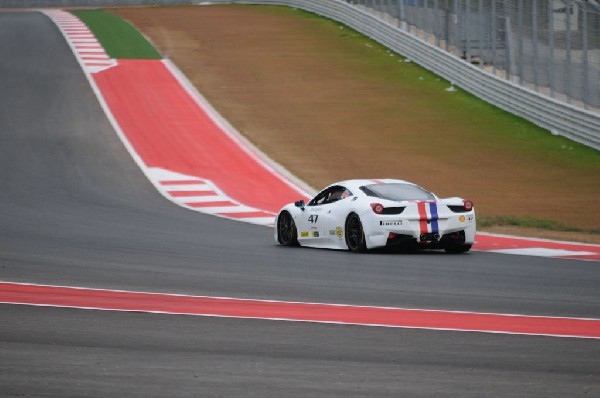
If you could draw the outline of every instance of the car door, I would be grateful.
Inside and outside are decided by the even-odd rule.
[[[306,245],[318,247],[336,247],[341,233],[341,223],[339,219],[341,200],[345,198],[349,192],[344,186],[332,186],[321,192],[312,200],[308,203],[302,216],[302,225],[305,227],[299,231],[299,239],[304,240]]]

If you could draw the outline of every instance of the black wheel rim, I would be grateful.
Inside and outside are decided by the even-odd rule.
[[[290,243],[293,238],[293,229],[294,227],[292,218],[289,213],[282,213],[279,218],[278,223],[278,227],[280,239],[282,244],[286,245]]]
[[[363,238],[363,233],[362,226],[358,217],[355,216],[350,218],[348,222],[347,231],[346,231],[348,239],[348,245],[351,250],[356,250],[360,248]]]

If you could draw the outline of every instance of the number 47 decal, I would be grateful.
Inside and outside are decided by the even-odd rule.
[[[318,217],[318,215],[310,215],[308,219],[309,222],[313,223],[317,223]]]

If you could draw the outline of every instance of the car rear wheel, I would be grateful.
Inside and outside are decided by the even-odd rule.
[[[297,234],[297,230],[294,222],[292,217],[290,213],[285,211],[280,214],[278,218],[277,223],[278,240],[280,244],[287,246],[298,246]]]
[[[363,228],[359,217],[355,213],[351,213],[348,217],[346,221],[345,236],[346,234],[346,242],[349,250],[353,252],[366,252],[366,242]]]

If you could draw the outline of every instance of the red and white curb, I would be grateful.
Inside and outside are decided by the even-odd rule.
[[[111,59],[93,34],[81,20],[72,14],[61,10],[51,9],[45,9],[41,11],[53,20],[63,34],[80,63],[85,70],[90,73],[96,73],[112,67],[117,64],[115,60]]]
[[[160,168],[146,168],[146,174],[163,196],[183,207],[199,212],[260,225],[273,225],[275,214],[241,204],[224,194],[213,182],[209,180],[177,173]]]
[[[148,167],[129,142],[104,100],[102,93],[97,87],[91,75],[101,72],[118,65],[118,60],[111,59],[93,34],[81,20],[72,14],[59,9],[45,9],[40,11],[46,15],[57,25],[76,56],[115,130],[136,162],[152,183],[163,196],[174,203],[190,210],[234,220],[261,225],[270,226],[274,224],[275,213],[247,206],[224,194],[214,182],[198,176],[185,175],[164,169]],[[183,84],[181,74],[173,72],[174,66],[169,65],[171,71],[189,93],[191,84]],[[201,104],[198,100],[198,96],[192,96],[198,104],[206,109],[206,104]],[[215,112],[212,108],[210,114],[214,117]],[[248,151],[244,145],[240,144],[241,148]],[[239,142],[239,137],[231,137]],[[262,161],[267,158],[265,154]]]
[[[600,245],[579,243],[520,237],[487,233],[483,232],[477,232],[474,250],[504,254],[534,256],[540,257],[573,259],[593,261],[600,261]]]
[[[96,310],[218,317],[254,319],[382,327],[504,334],[515,334],[560,337],[600,339],[600,319],[590,318],[557,317],[508,314],[385,307],[376,307],[352,305],[247,299],[140,292],[31,284],[0,281],[0,303],[9,304],[57,307]]]

